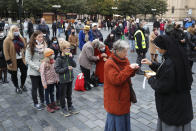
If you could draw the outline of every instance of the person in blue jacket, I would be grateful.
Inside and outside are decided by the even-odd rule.
[[[196,23],[193,21],[192,20],[190,17],[189,20],[186,22],[185,27],[187,29],[192,26],[192,24]]]
[[[89,41],[93,41],[93,37],[91,29],[90,31],[90,26],[85,26],[84,29],[79,32],[79,47],[81,51],[82,49],[84,44]]]

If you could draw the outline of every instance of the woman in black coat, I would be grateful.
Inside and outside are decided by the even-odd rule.
[[[0,83],[8,83],[7,78],[7,66],[4,55],[3,50],[3,44],[4,40],[6,37],[6,36],[3,31],[3,30],[0,29]],[[2,78],[2,74],[4,74],[4,78]]]
[[[191,121],[193,118],[193,113],[191,96],[190,92],[193,79],[187,57],[185,53],[174,39],[169,36],[158,36],[154,41],[155,46],[156,46],[159,53],[162,54],[162,63],[154,63],[144,58],[141,63],[149,65],[151,69],[156,72],[156,76],[150,76],[146,74],[145,75],[147,78],[150,85],[155,91],[156,109],[157,107],[158,116],[157,131],[191,131]]]

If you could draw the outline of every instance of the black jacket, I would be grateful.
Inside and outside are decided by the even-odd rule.
[[[73,59],[73,57],[65,56],[61,56],[57,57],[55,65],[55,69],[56,71],[59,75],[59,79],[60,83],[68,83],[73,81],[74,80],[73,69],[71,70],[68,69],[68,66],[76,67],[76,63]]]
[[[33,23],[32,22],[28,22],[28,33],[33,33],[34,31]]]
[[[124,33],[123,27],[117,26],[115,30],[115,36],[116,40],[122,39],[121,38]]]
[[[160,28],[160,22],[156,21],[153,23],[153,27],[156,28]]]
[[[164,62],[161,64],[157,63],[153,63],[150,67],[151,69],[157,73],[157,75],[150,78],[148,82],[155,91],[155,96],[156,106],[159,118],[164,122],[169,125],[176,125],[176,126],[180,125],[184,125],[190,122],[193,118],[193,113],[191,96],[190,91],[178,92],[175,89],[176,83],[177,83],[175,79],[175,66],[171,59],[167,56],[166,55],[162,57]]]
[[[185,40],[186,38],[186,46],[185,47],[189,60],[196,62],[196,50],[193,49],[196,47],[196,35],[193,35],[188,32],[186,34]]]

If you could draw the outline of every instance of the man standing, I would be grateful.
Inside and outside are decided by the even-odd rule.
[[[76,31],[78,35],[79,33],[84,27],[81,22],[81,20],[79,20],[76,26]]]
[[[49,38],[50,36],[50,31],[48,25],[46,23],[44,18],[41,18],[41,23],[38,25],[37,30],[40,30],[44,35],[45,40],[47,43],[48,45],[50,40]]]
[[[138,57],[137,55],[137,59],[136,61],[139,65],[140,67],[136,73],[140,75],[144,75],[144,71],[141,70],[141,60],[145,58],[146,57],[147,47],[146,40],[143,27],[144,26],[142,22],[141,24],[140,22],[138,30],[136,31],[134,35],[135,43],[135,47]]]
[[[98,30],[97,25],[98,24],[94,23],[92,25],[92,30],[93,40],[96,39],[100,39],[98,40],[103,41],[103,37],[102,33]]]
[[[56,20],[55,20],[52,25],[53,37],[56,37],[57,27]]]

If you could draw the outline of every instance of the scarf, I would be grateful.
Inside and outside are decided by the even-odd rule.
[[[20,56],[20,53],[21,49],[25,48],[24,47],[24,44],[20,37],[15,37],[13,40],[14,46],[17,54]]]

